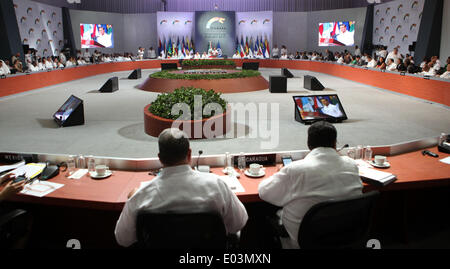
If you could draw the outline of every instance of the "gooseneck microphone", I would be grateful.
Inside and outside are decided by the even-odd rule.
[[[348,148],[349,146],[350,145],[346,144],[344,146],[337,150],[337,152],[339,152],[343,150],[344,148]]]
[[[197,162],[196,167],[197,172],[198,170],[199,160],[201,155],[204,153],[202,152],[204,151],[200,150],[198,152]]]

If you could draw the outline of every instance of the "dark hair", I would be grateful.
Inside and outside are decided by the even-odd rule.
[[[189,149],[189,141],[186,134],[182,131],[178,129],[174,128],[170,128],[164,130],[159,136],[158,140],[159,150],[159,158],[162,163],[167,166],[175,165],[181,162],[186,159]]]
[[[336,143],[337,136],[337,132],[335,128],[331,123],[324,121],[320,121],[311,125],[308,130],[308,139],[307,143],[310,150],[319,147],[329,147],[334,148]]]

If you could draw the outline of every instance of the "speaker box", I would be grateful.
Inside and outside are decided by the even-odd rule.
[[[128,79],[140,79],[142,77],[141,74],[141,69],[139,68],[140,69],[135,69],[128,77]]]
[[[177,69],[178,67],[177,63],[161,63],[161,70],[170,70]]]
[[[259,62],[244,62],[242,66],[242,69],[245,70],[256,70],[256,72],[259,68]]]
[[[99,91],[102,92],[113,92],[119,90],[118,79],[118,77],[112,77],[101,87]]]
[[[292,78],[295,76],[286,68],[282,68],[282,70],[281,75],[286,76],[288,78]]]
[[[307,75],[305,75],[304,78],[304,88],[307,89],[315,91],[320,91],[324,89],[324,87],[319,81],[316,77]]]
[[[270,76],[269,79],[269,91],[272,93],[287,93],[287,77],[283,76]]]

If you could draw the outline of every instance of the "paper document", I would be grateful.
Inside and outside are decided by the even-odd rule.
[[[35,181],[30,184],[26,184],[24,188],[20,193],[22,194],[34,196],[39,197],[43,197],[52,192],[64,186],[64,184],[55,183],[47,181]]]
[[[390,173],[379,171],[371,168],[363,167],[359,167],[359,174],[363,181],[364,182],[371,184],[382,186],[384,186],[396,180],[396,176]]]
[[[361,159],[359,159],[355,160],[355,161],[358,167],[373,168],[373,166],[366,161],[365,161]]]
[[[75,172],[75,173],[68,177],[70,179],[79,179],[85,175],[88,171],[88,169],[80,169]]]
[[[6,165],[0,166],[0,173],[5,172],[9,170],[12,170],[20,167],[24,165],[25,165],[25,161],[23,161],[10,165]]]
[[[446,157],[446,158],[440,160],[440,162],[442,162],[446,164],[450,164],[450,157]]]
[[[42,173],[43,170],[45,169],[46,165],[45,163],[28,163],[30,164],[23,165],[16,169],[11,172],[10,173],[16,176],[23,175],[25,172],[25,177],[32,179]]]
[[[245,190],[237,178],[238,177],[232,176],[228,176],[220,176],[219,178],[223,180],[230,188],[234,193],[245,192]]]

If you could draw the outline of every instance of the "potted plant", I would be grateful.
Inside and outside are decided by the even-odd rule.
[[[182,63],[182,69],[235,69],[236,65],[234,61],[230,60],[218,59],[210,59],[212,60],[204,59],[200,59],[196,60],[184,60]]]
[[[165,129],[170,128],[178,128],[186,132],[189,138],[197,139],[206,138],[212,138],[226,134],[230,126],[230,109],[225,100],[221,97],[221,93],[214,92],[212,89],[208,91],[203,89],[191,87],[181,87],[170,93],[159,94],[156,100],[144,108],[144,118],[145,132],[150,135],[156,137]]]

